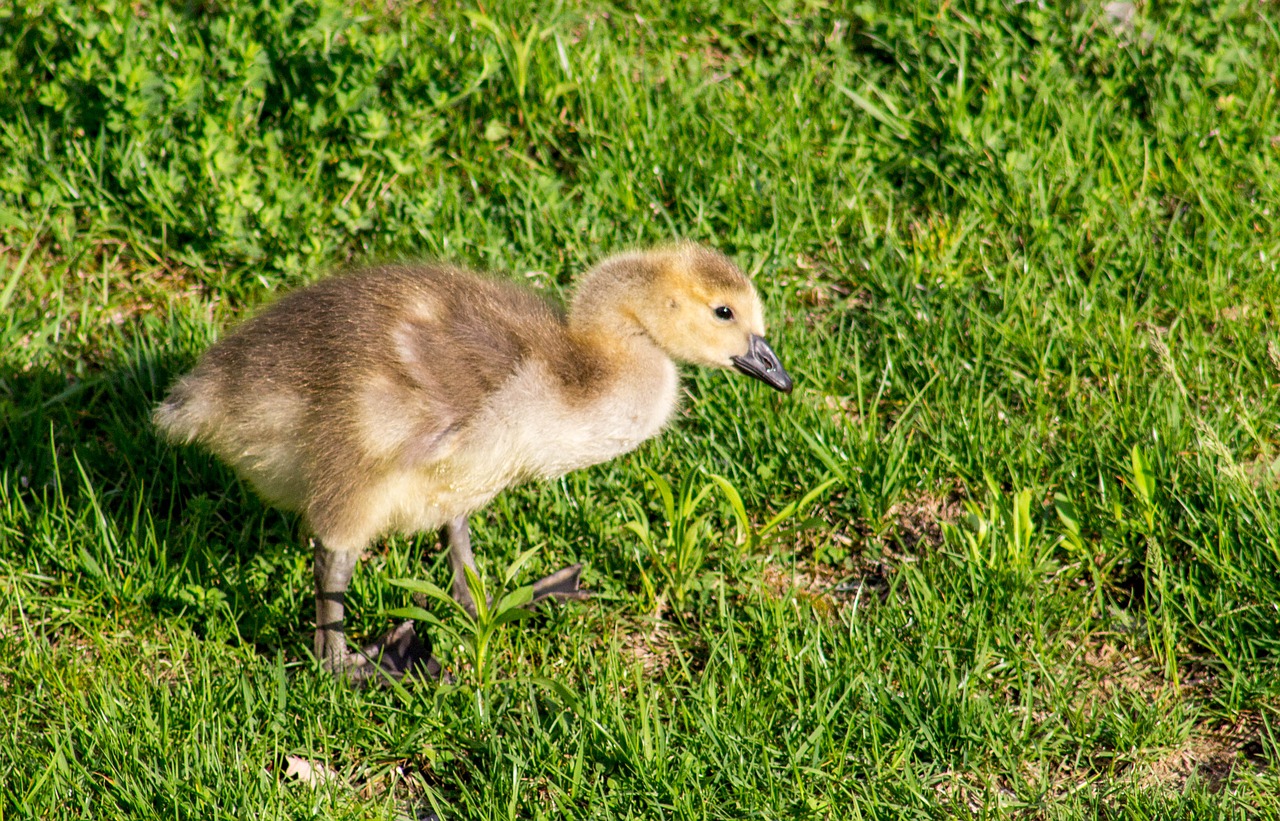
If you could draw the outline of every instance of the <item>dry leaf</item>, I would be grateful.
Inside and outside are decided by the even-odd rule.
[[[339,775],[333,770],[322,763],[312,762],[297,756],[286,756],[287,765],[284,774],[285,779],[295,778],[302,783],[313,788],[318,787],[326,783],[339,779]]]

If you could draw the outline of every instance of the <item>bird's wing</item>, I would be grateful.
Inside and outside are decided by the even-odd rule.
[[[520,325],[494,315],[482,307],[456,311],[429,319],[407,319],[393,333],[404,395],[397,403],[413,421],[411,434],[406,436],[402,449],[405,458],[418,465],[435,461],[450,452],[452,443],[469,422],[518,370],[529,355],[529,339]]]

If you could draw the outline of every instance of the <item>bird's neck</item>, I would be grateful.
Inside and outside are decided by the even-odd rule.
[[[659,346],[637,318],[627,311],[592,314],[590,320],[584,321],[570,317],[569,333],[582,351],[589,352],[592,357],[608,365],[607,370],[622,378],[667,370],[674,365],[671,357]]]
[[[571,333],[586,357],[599,363],[598,378],[579,400],[579,427],[590,434],[590,462],[603,461],[629,451],[656,434],[668,423],[678,405],[679,377],[676,363],[641,328],[623,323],[592,323]]]
[[[580,284],[568,311],[567,321],[570,332],[581,339],[591,341],[594,345],[632,349],[638,356],[660,350],[642,317],[643,285],[637,281],[638,274],[601,268],[588,273]]]
[[[568,331],[582,352],[601,365],[602,383],[609,385],[604,391],[639,408],[654,403],[661,405],[675,403],[676,365],[672,358],[655,340],[639,316],[634,301],[621,289],[601,288],[596,290],[579,292],[568,315]]]

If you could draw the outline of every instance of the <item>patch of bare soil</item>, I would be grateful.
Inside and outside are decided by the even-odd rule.
[[[1204,784],[1214,791],[1228,787],[1234,771],[1241,767],[1257,768],[1265,765],[1263,741],[1264,722],[1257,712],[1243,712],[1232,723],[1215,720],[1199,722],[1178,747],[1163,751],[1152,751],[1154,755],[1134,763],[1128,774],[1138,786],[1180,792],[1191,781]],[[1138,654],[1124,651],[1107,640],[1090,643],[1080,656],[1085,672],[1080,698],[1082,704],[1103,705],[1118,696],[1128,694],[1154,700],[1175,687],[1164,678],[1156,661]],[[1059,794],[1064,786],[1096,779],[1103,774],[1065,769],[1054,777],[1054,793]],[[1198,674],[1194,668],[1187,668],[1180,677],[1183,687],[1200,688],[1210,686],[1211,678]]]
[[[1253,486],[1266,491],[1274,491],[1280,488],[1280,455],[1273,453],[1269,447],[1265,447],[1255,457],[1247,461],[1241,466],[1248,480]]]
[[[674,660],[678,651],[673,643],[673,639],[666,622],[654,618],[645,629],[638,629],[619,636],[619,650],[624,661],[638,663],[647,676],[656,676],[666,670]]]
[[[800,561],[789,567],[771,563],[765,566],[761,577],[764,584],[771,594],[779,597],[793,591],[798,597],[812,599],[829,597],[832,589],[839,585],[843,578],[833,566],[804,561]]]
[[[614,632],[614,638],[623,662],[640,665],[647,678],[659,679],[669,670],[676,669],[697,672],[704,669],[709,655],[709,648],[701,639],[679,629],[678,623],[669,622],[662,617],[652,617],[643,621],[630,621],[618,625]],[[692,614],[685,614],[684,618],[692,618]]]
[[[1104,757],[1102,766],[1069,760],[1037,767],[1033,764],[1015,775],[949,771],[938,775],[931,788],[944,801],[965,807],[975,814],[999,807],[1015,807],[1028,798],[1054,803],[1083,792],[1104,793],[1120,781],[1167,792],[1180,792],[1192,784],[1204,786],[1213,791],[1228,789],[1237,774],[1267,766],[1264,743],[1266,726],[1260,713],[1245,711],[1234,722],[1204,721],[1194,726],[1185,741],[1172,750],[1153,749],[1127,751],[1131,764]],[[1082,649],[1071,672],[1078,684],[1077,707],[1104,709],[1117,697],[1130,696],[1155,699],[1172,692],[1175,686],[1164,679],[1158,661],[1123,649],[1103,637],[1095,637]],[[1210,680],[1189,669],[1181,678],[1183,688],[1204,687]],[[1046,714],[1034,716],[1039,721],[1051,720]]]
[[[1181,793],[1192,782],[1205,785],[1214,792],[1230,788],[1233,775],[1242,767],[1262,769],[1265,765],[1260,741],[1261,721],[1255,716],[1242,717],[1236,724],[1201,728],[1181,746],[1153,760],[1138,764],[1120,778],[1132,778],[1138,787],[1158,789],[1170,793]],[[954,771],[943,772],[932,784],[933,791],[944,801],[962,806],[976,814],[999,807],[1015,807],[1028,797],[1050,803],[1064,801],[1077,794],[1104,791],[1115,785],[1117,776],[1064,763],[1057,768],[1036,773],[1021,772],[1031,794],[1020,796],[1009,777]]]
[[[1009,787],[1003,778],[993,777],[987,778],[985,782],[978,774],[953,771],[946,771],[938,776],[932,783],[933,792],[940,797],[941,803],[962,806],[976,815],[981,813],[990,806],[998,807],[1014,803],[1018,800],[1015,791]]]
[[[761,581],[766,591],[775,598],[791,595],[808,602],[818,613],[829,616],[851,607],[874,600],[879,600],[887,587],[887,568],[880,564],[869,564],[852,573],[828,564],[806,560],[800,560],[790,567],[773,563],[766,565],[761,574]]]
[[[1106,701],[1123,692],[1139,694],[1150,697],[1166,689],[1168,685],[1155,669],[1151,660],[1137,654],[1127,653],[1108,641],[1099,641],[1088,644],[1080,658],[1085,668],[1086,678],[1092,678],[1092,686],[1081,694],[1084,699],[1097,702]]]
[[[943,540],[942,524],[956,522],[965,512],[964,501],[957,487],[943,493],[923,491],[910,492],[903,499],[891,506],[886,515],[892,533],[906,551],[915,552],[921,548],[935,548],[941,545]]]
[[[1254,713],[1242,713],[1234,723],[1210,721],[1198,723],[1182,744],[1153,758],[1135,763],[1132,774],[1139,786],[1181,790],[1191,779],[1204,780],[1213,790],[1221,787],[1237,765],[1249,762],[1260,754],[1263,723],[1260,716]],[[1081,697],[1087,703],[1104,703],[1121,694],[1131,694],[1154,700],[1175,687],[1162,676],[1157,662],[1137,654],[1123,651],[1108,641],[1100,641],[1087,647],[1082,655],[1082,662],[1093,679],[1092,686],[1082,691]],[[1180,677],[1183,687],[1210,687],[1211,677],[1197,675],[1195,669],[1186,669]]]
[[[1178,747],[1153,760],[1136,766],[1134,775],[1139,786],[1181,791],[1190,780],[1203,783],[1211,790],[1216,791],[1226,788],[1237,768],[1261,769],[1266,763],[1262,742],[1264,725],[1261,717],[1254,713],[1243,713],[1232,723],[1208,723],[1197,726],[1194,734]]]
[[[847,420],[856,424],[861,418],[857,405],[856,396],[823,395],[823,405],[830,413],[832,420],[839,424]]]

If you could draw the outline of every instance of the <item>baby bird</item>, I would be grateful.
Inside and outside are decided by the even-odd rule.
[[[330,670],[367,677],[371,655],[389,651],[386,643],[349,655],[343,628],[345,592],[362,549],[382,534],[442,530],[451,557],[454,597],[474,613],[463,567],[475,568],[466,519],[505,488],[532,479],[549,479],[625,454],[662,430],[678,405],[677,362],[738,370],[786,393],[793,382],[766,341],[762,306],[748,277],[724,255],[689,242],[670,247],[610,256],[582,277],[567,313],[517,284],[442,265],[386,265],[324,279],[284,297],[210,348],[153,413],[154,423],[171,443],[200,443],[231,467],[270,504],[300,514],[315,543],[316,623],[314,651]],[[577,598],[579,565],[564,569],[534,584],[535,598]],[[398,677],[416,663],[411,654],[384,668]]]

